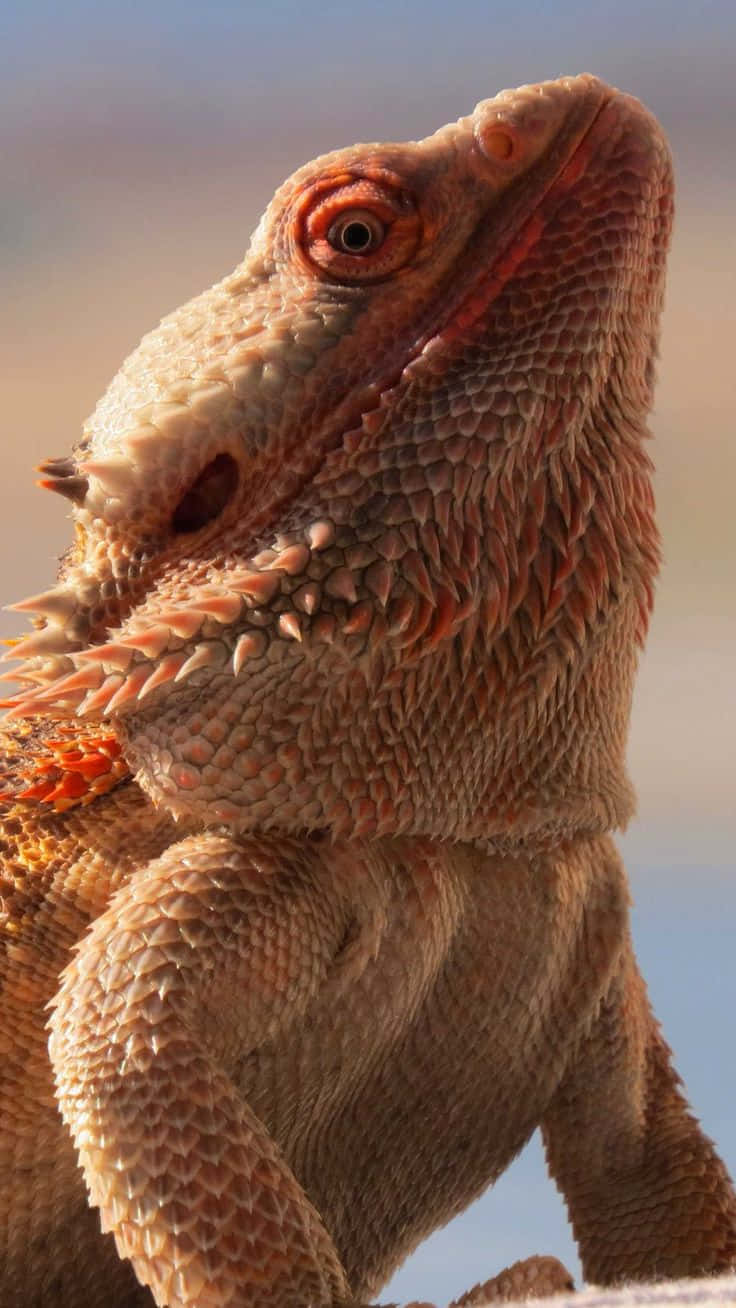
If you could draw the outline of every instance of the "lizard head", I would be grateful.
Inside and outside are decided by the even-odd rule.
[[[50,714],[111,721],[143,785],[156,801],[209,822],[363,835],[407,831],[464,839],[603,827],[626,817],[631,802],[621,759],[636,649],[643,636],[658,560],[645,436],[673,193],[669,157],[660,129],[638,102],[585,75],[504,92],[423,141],[342,149],[302,167],[274,196],[238,269],[162,322],[126,361],[90,420],[73,457],[44,464],[46,483],[70,497],[78,534],[55,589],[15,607],[38,613],[36,631],[12,650],[30,687],[13,700],[15,715]]]

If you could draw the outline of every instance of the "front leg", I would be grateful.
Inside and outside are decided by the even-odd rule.
[[[103,1228],[113,1231],[120,1255],[130,1259],[140,1281],[150,1286],[157,1304],[172,1308],[328,1304],[348,1298],[348,1287],[332,1239],[266,1130],[239,1093],[228,1071],[234,1060],[301,1015],[325,976],[345,928],[339,908],[317,894],[313,873],[318,850],[284,838],[232,840],[212,835],[183,840],[138,873],[117,895],[83,941],[55,999],[50,1048],[62,1114],[74,1137],[92,1202],[100,1208]]]
[[[631,1280],[664,1279],[724,1272],[736,1265],[736,1195],[725,1167],[688,1108],[666,1044],[653,1015],[627,936],[620,966],[543,1121],[543,1130],[550,1169],[564,1193],[587,1280],[607,1284]]]

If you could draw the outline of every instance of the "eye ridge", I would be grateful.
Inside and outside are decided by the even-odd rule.
[[[386,226],[378,216],[366,210],[352,209],[344,212],[332,223],[327,233],[328,242],[338,253],[361,257],[375,252],[384,242],[387,232]]]

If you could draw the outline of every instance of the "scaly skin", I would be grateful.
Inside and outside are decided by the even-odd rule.
[[[483,1191],[541,1123],[551,1170],[565,1194],[587,1277],[605,1282],[726,1270],[736,1260],[736,1198],[722,1164],[688,1112],[630,951],[625,876],[609,836],[633,811],[623,757],[637,650],[645,634],[658,555],[645,439],[673,189],[662,132],[640,104],[586,76],[505,93],[422,142],[342,150],[304,167],[277,193],[236,273],[164,321],[127,361],[99,406],[74,457],[47,463],[48,483],[72,499],[78,534],[55,589],[20,606],[38,612],[37,631],[14,649],[29,687],[12,704],[22,738],[9,738],[6,793],[10,880],[30,896],[31,911],[10,909],[3,986],[12,999],[9,1042],[37,1051],[27,1068],[29,1123],[9,1130],[5,1304],[102,1302],[116,1276],[115,1303],[302,1308],[370,1297],[417,1241]],[[563,1286],[564,1268],[536,1258],[470,1293],[465,1303]],[[136,777],[86,786],[113,753],[111,733]],[[125,1264],[94,1231],[69,1142],[76,1144],[88,1193]],[[84,761],[52,743],[64,718]],[[24,745],[35,716],[53,720],[39,727],[28,778]],[[42,1121],[45,1159],[63,1159],[55,1180],[36,1162]],[[49,1066],[42,1051],[44,1004],[53,998]],[[12,1076],[0,1103],[19,1098]]]

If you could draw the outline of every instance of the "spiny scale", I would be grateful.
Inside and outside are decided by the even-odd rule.
[[[76,717],[82,717],[107,708],[113,696],[124,684],[125,678],[119,674],[110,674],[103,682],[99,688],[88,693],[76,709]]]
[[[267,639],[264,633],[260,631],[244,633],[237,641],[232,657],[233,673],[237,677],[248,658],[262,655],[267,647]]]
[[[73,591],[63,586],[57,586],[49,590],[5,606],[9,612],[34,613],[51,621],[63,621],[72,616],[78,607],[78,598]]]
[[[78,505],[83,503],[89,488],[88,478],[81,473],[76,461],[68,456],[61,458],[49,458],[38,465],[37,470],[46,475],[36,483],[44,488],[52,490],[62,495]]]
[[[297,577],[306,573],[312,552],[324,550],[335,541],[335,527],[328,519],[312,522],[303,541],[278,537],[274,547],[261,550],[243,569],[234,571],[221,591],[192,596],[189,605],[161,610],[147,629],[126,631],[99,645],[81,649],[78,636],[67,635],[65,629],[79,610],[79,595],[67,585],[62,584],[11,605],[12,611],[33,614],[40,628],[13,643],[4,658],[24,661],[4,679],[29,683],[24,691],[2,702],[12,718],[50,713],[75,711],[79,715],[117,709],[147,695],[170,679],[182,680],[197,668],[228,661],[204,644],[189,653],[176,647],[195,640],[208,620],[226,628],[234,625],[244,611],[271,603],[283,585],[285,576]],[[39,468],[55,485],[75,497],[88,489],[88,477],[96,477],[109,495],[124,494],[136,476],[131,460],[115,456],[78,462],[73,458],[46,459]],[[245,661],[263,652],[265,636],[248,632],[240,638],[230,658],[234,675],[238,675]],[[293,612],[279,615],[277,633],[288,640],[302,641],[300,618]],[[334,593],[354,604],[358,593],[347,569],[334,572]],[[364,627],[359,615],[355,617],[355,631]],[[139,665],[141,655],[148,667]]]
[[[186,654],[183,650],[183,652],[171,654],[162,659],[143,685],[138,695],[138,699],[141,700],[158,686],[170,680],[175,679],[188,660]]]
[[[66,636],[64,628],[77,609],[79,599],[63,584],[12,606],[15,611],[35,613],[46,625],[13,646],[6,658],[25,658],[14,677],[37,685],[4,702],[11,716],[75,713],[78,717],[127,710],[167,682],[181,682],[198,669],[230,664],[233,675],[238,676],[247,660],[264,655],[268,641],[264,632],[243,632],[231,654],[220,640],[206,639],[207,622],[231,629],[250,609],[270,604],[285,585],[285,577],[308,577],[310,558],[335,543],[335,526],[329,519],[319,519],[310,524],[302,541],[278,536],[274,545],[255,554],[241,570],[232,570],[223,589],[206,587],[185,605],[158,610],[147,627],[143,615],[133,615],[130,631],[124,629],[103,644],[79,649],[79,641]],[[388,628],[401,636],[401,647],[413,644],[432,625],[434,641],[452,625],[457,611],[447,594],[440,607],[421,555],[416,551],[405,554],[406,579],[415,593],[395,598],[388,616]],[[135,474],[128,459],[114,457],[77,463],[72,460],[49,460],[42,469],[63,480],[82,472],[98,479],[109,494],[124,493]],[[348,604],[352,610],[341,626],[346,636],[363,636],[372,626],[373,609],[366,600],[360,604],[354,569],[340,565],[327,573],[321,585],[325,593]],[[317,641],[334,639],[334,622],[321,621],[317,612],[319,588],[307,579],[292,600],[308,619],[307,629]],[[394,584],[394,567],[378,560],[360,570],[363,581],[385,609]],[[274,635],[300,644],[304,639],[303,620],[293,608],[277,615]],[[56,655],[42,671],[41,655]],[[191,644],[198,636],[206,636],[192,649]]]
[[[211,667],[223,662],[222,656],[223,646],[219,641],[214,642],[210,641],[199,644],[178,671],[173,679],[177,682],[184,679],[192,672],[203,667]]]
[[[129,460],[118,457],[111,457],[106,459],[89,460],[80,465],[81,472],[85,474],[85,479],[92,477],[99,481],[105,493],[113,497],[117,497],[129,491],[135,482],[135,470]]]
[[[4,661],[14,659],[25,659],[41,655],[69,654],[75,650],[76,642],[68,638],[60,626],[48,626],[20,639],[16,645],[2,656]]]

